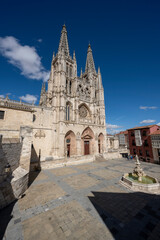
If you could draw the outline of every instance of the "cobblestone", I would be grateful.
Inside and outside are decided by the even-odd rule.
[[[132,239],[145,239],[152,240],[160,238],[160,195],[145,194],[130,191],[118,183],[124,172],[128,172],[134,168],[134,161],[128,161],[124,159],[118,160],[111,160],[54,169],[42,171],[36,178],[33,176],[34,181],[26,192],[24,197],[14,204],[12,208],[7,213],[7,208],[0,212],[0,225],[4,228],[0,232],[3,240],[22,240],[35,239],[64,240],[81,239],[79,240],[96,239],[100,240],[107,239],[125,240]],[[147,170],[147,174],[156,176],[160,179],[160,166],[148,163],[142,163],[142,167]]]

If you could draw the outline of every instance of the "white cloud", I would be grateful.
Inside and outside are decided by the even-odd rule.
[[[34,104],[37,100],[37,97],[33,95],[27,94],[25,96],[21,96],[20,99],[24,101],[29,103],[33,103],[34,101]]]
[[[106,122],[106,127],[109,129],[114,129],[121,128],[121,126],[111,124],[107,123]]]
[[[17,39],[11,36],[8,36],[4,38],[0,37],[0,54],[1,54],[9,60],[7,61],[21,70],[21,74],[28,78],[32,79],[39,80],[47,81],[49,77],[49,71],[46,70],[43,66],[41,62],[41,59],[37,52],[35,48],[27,45],[22,46]]]
[[[160,122],[156,124],[158,125],[159,126],[160,126]]]
[[[121,132],[119,131],[123,131],[124,130],[120,128],[122,128],[122,126],[120,126],[112,124],[106,123],[107,133],[115,135],[114,134]]]
[[[148,107],[150,106],[140,106],[139,108],[143,110],[153,109],[151,110],[156,109],[159,107],[154,106]]]
[[[156,122],[156,120],[152,120],[148,119],[149,120],[144,120],[139,123],[141,124],[146,123],[144,124],[152,123]]]
[[[37,40],[37,41],[41,43],[43,40],[41,38]]]
[[[106,132],[113,135],[114,135],[122,131],[124,131],[124,129],[110,129]]]
[[[4,95],[0,95],[0,98],[5,98],[5,96]]]

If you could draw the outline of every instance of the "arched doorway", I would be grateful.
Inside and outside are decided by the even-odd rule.
[[[95,139],[93,131],[89,128],[91,127],[87,127],[83,132],[81,136],[81,145],[82,153],[83,155],[87,155],[94,154],[94,149]]]
[[[103,144],[104,140],[104,136],[101,132],[98,137],[98,151],[99,153],[103,153],[103,146],[104,148]]]
[[[66,157],[70,157],[76,155],[77,150],[76,149],[76,139],[75,135],[73,131],[68,131],[65,136],[65,153]]]

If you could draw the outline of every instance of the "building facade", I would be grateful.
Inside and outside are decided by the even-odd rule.
[[[136,156],[134,155],[138,155],[139,159],[144,161],[153,162],[154,162],[154,160],[152,148],[151,138],[150,134],[151,134],[157,130],[159,129],[158,125],[151,125],[147,126],[137,127],[130,129],[128,129],[128,133],[129,143],[130,154]]]
[[[117,136],[115,135],[107,134],[107,145],[108,151],[116,150],[119,149],[119,140]]]
[[[154,162],[160,164],[160,130],[158,130],[150,134],[151,138],[152,146],[153,154]]]
[[[119,147],[122,148],[129,148],[128,133],[128,131],[121,131],[121,132],[117,134],[117,135],[119,139]]]
[[[75,51],[72,58],[70,54],[67,36],[67,32],[65,24],[62,29],[61,34],[58,51],[56,55],[53,54],[51,65],[51,70],[47,90],[44,83],[42,87],[39,106],[9,100],[8,98],[4,99],[0,99],[0,133],[3,137],[4,142],[11,138],[20,139],[21,141],[20,130],[21,126],[29,126],[32,130],[32,160],[40,159],[43,162],[50,162],[55,160],[81,156],[95,156],[99,154],[104,154],[107,150],[106,137],[105,114],[104,93],[100,69],[96,72],[91,46],[88,46],[85,71],[81,71],[81,75],[77,77],[77,65]]]

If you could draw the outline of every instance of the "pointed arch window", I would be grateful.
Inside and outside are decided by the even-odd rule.
[[[68,102],[66,105],[66,121],[69,121],[70,119],[70,104]]]
[[[66,66],[66,74],[68,77],[68,63]]]
[[[71,93],[72,82],[70,80],[69,91],[70,95]]]

